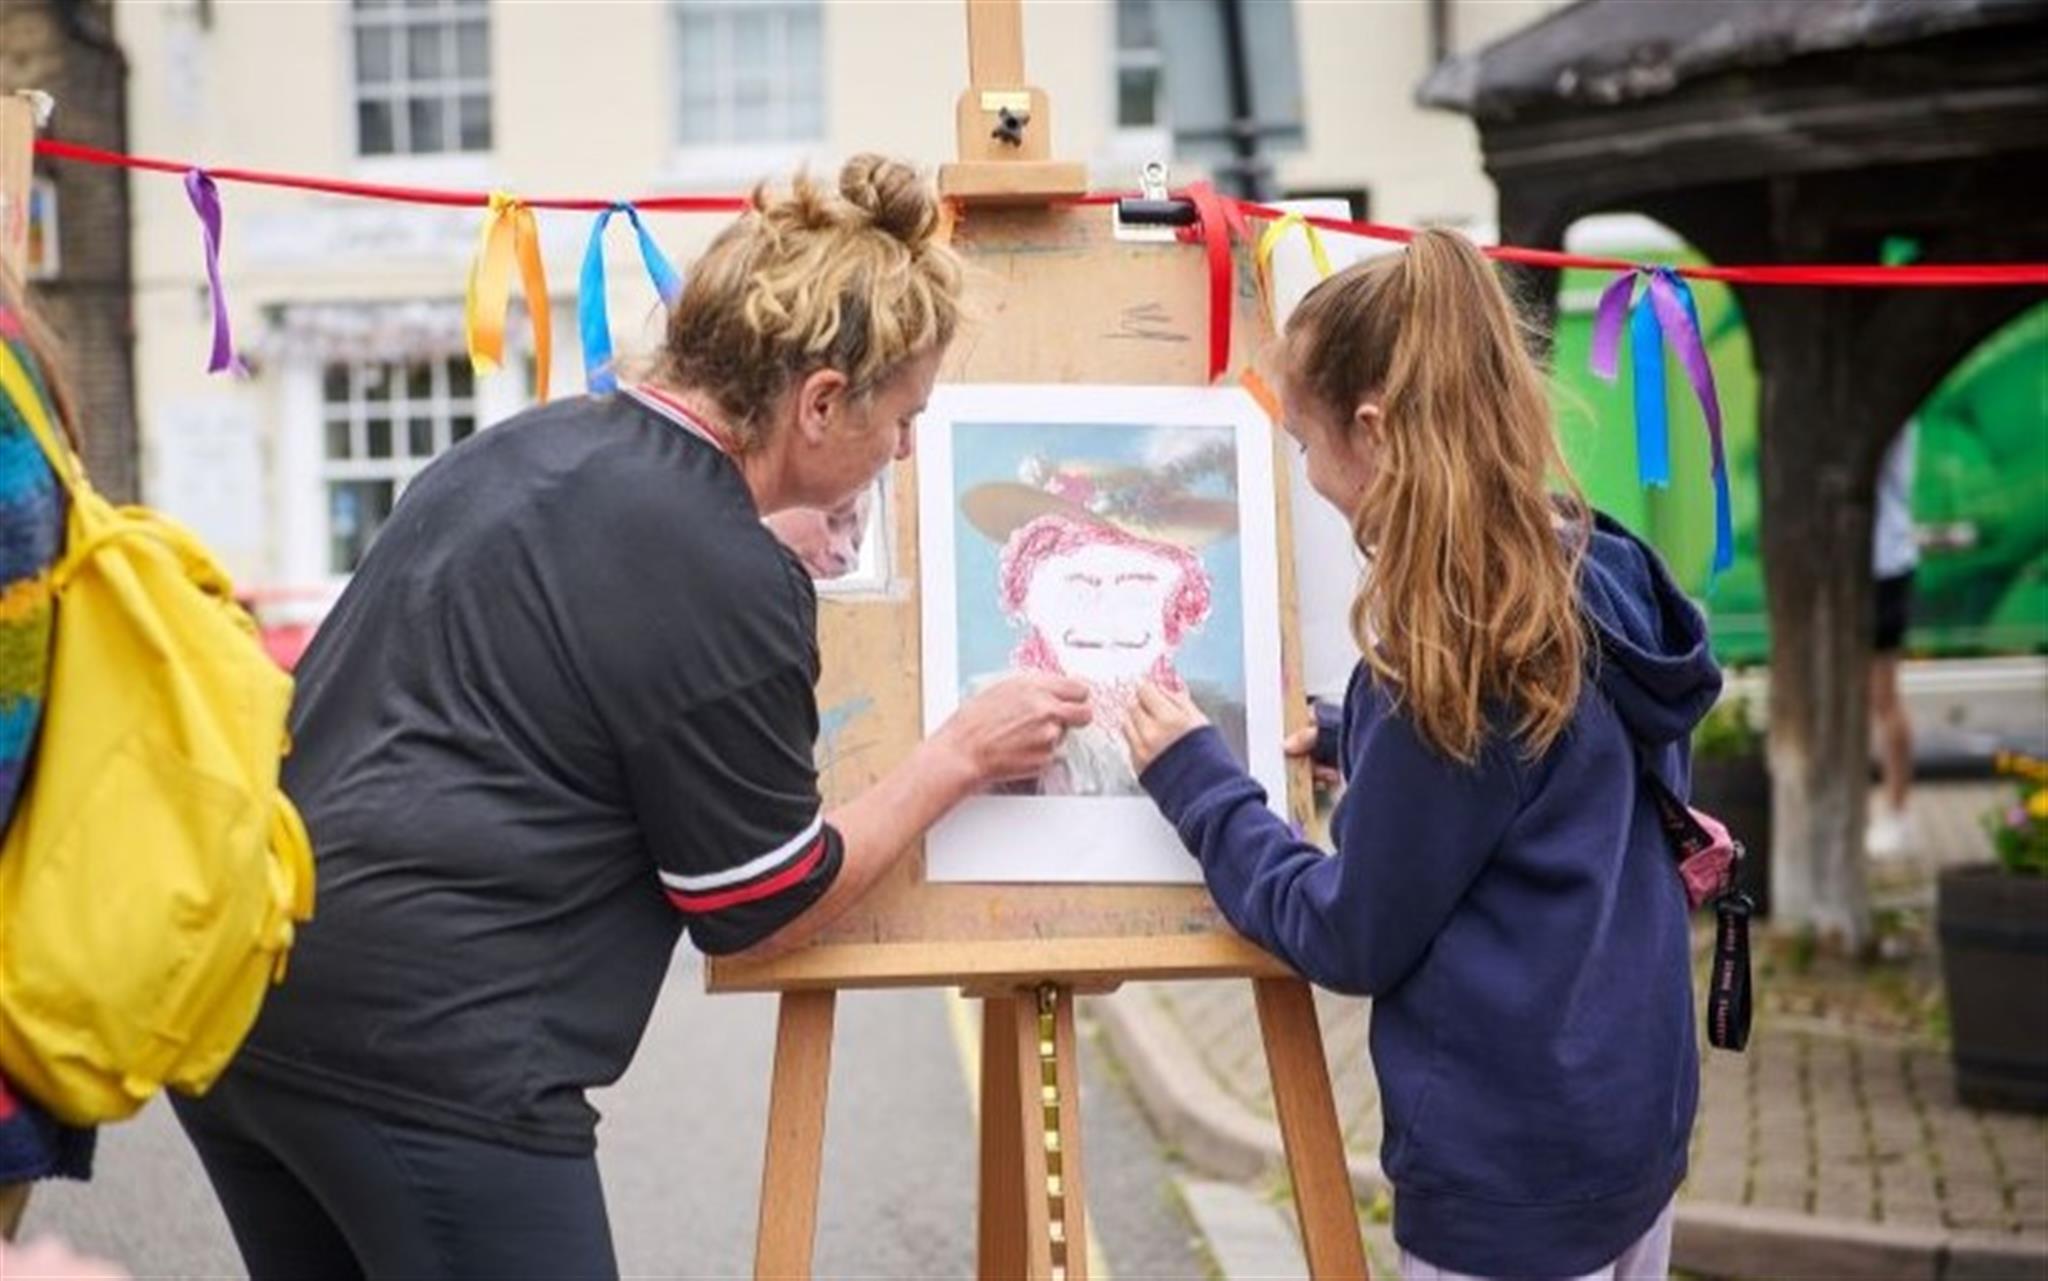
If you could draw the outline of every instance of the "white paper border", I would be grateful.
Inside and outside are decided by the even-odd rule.
[[[1275,814],[1285,815],[1285,786],[1275,485],[1270,421],[1242,388],[1004,384],[948,384],[938,387],[917,428],[922,665],[925,733],[934,732],[961,702],[958,661],[953,430],[959,422],[1229,426],[1236,444],[1247,742],[1251,775],[1264,787]],[[1199,867],[1147,797],[1064,797],[983,795],[968,799],[932,829],[926,840],[926,878],[932,882],[1189,883],[1201,881]]]

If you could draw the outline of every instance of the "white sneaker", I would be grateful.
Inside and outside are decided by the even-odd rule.
[[[1906,811],[1896,811],[1880,806],[1872,816],[1866,835],[1866,850],[1872,858],[1879,861],[1896,861],[1906,856],[1911,832],[1910,814]]]

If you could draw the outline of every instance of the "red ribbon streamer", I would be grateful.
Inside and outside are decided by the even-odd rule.
[[[1222,201],[1208,182],[1191,184],[1186,193],[1199,214],[1199,230],[1204,243],[1210,277],[1209,357],[1208,380],[1213,383],[1228,370],[1231,340],[1233,266],[1231,256],[1229,219]]]
[[[1843,264],[1702,265],[1674,267],[1676,274],[1690,279],[1765,286],[1864,287],[1998,287],[2048,285],[2048,263],[1898,264]],[[356,182],[239,168],[205,167],[214,179],[424,205],[486,207],[490,193]],[[182,174],[196,167],[191,162],[135,156],[51,139],[37,139],[34,150],[40,155],[92,164]],[[1482,250],[1492,259],[1541,268],[1632,271],[1645,265],[1627,260],[1505,245]],[[645,196],[631,201],[644,212],[737,212],[748,206],[746,196]],[[1414,229],[1385,224],[1312,216],[1304,220],[1329,231],[1403,243],[1413,239]],[[1284,214],[1271,207],[1217,196],[1211,191],[1209,197],[1223,213],[1221,222],[1204,215],[1203,224],[1223,226],[1233,217],[1278,218]],[[596,212],[612,207],[616,197],[597,198],[537,198],[526,201],[530,208]],[[1115,202],[1117,194],[1098,193],[1064,202],[1094,205]],[[1196,200],[1194,187],[1183,194]]]

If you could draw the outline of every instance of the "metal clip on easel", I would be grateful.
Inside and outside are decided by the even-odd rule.
[[[1141,195],[1120,198],[1113,207],[1113,223],[1115,238],[1123,242],[1174,242],[1177,229],[1196,225],[1199,216],[1191,200],[1171,198],[1167,184],[1167,167],[1163,162],[1154,161],[1145,165],[1141,175]]]

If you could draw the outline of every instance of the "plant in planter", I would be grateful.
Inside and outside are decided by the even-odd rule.
[[[2015,797],[1984,816],[1996,860],[1943,869],[1937,887],[1937,916],[1949,1010],[1957,1093],[1966,1105],[2048,1110],[2048,939],[2048,761],[2017,755],[2000,755],[1997,770],[2017,782]]]
[[[1738,694],[1726,697],[1711,710],[1694,731],[1690,803],[1720,819],[1744,846],[1745,856],[1739,873],[1739,886],[1754,902],[1756,916],[1768,916],[1770,907],[1771,786],[1763,732],[1757,726],[1748,697]]]

